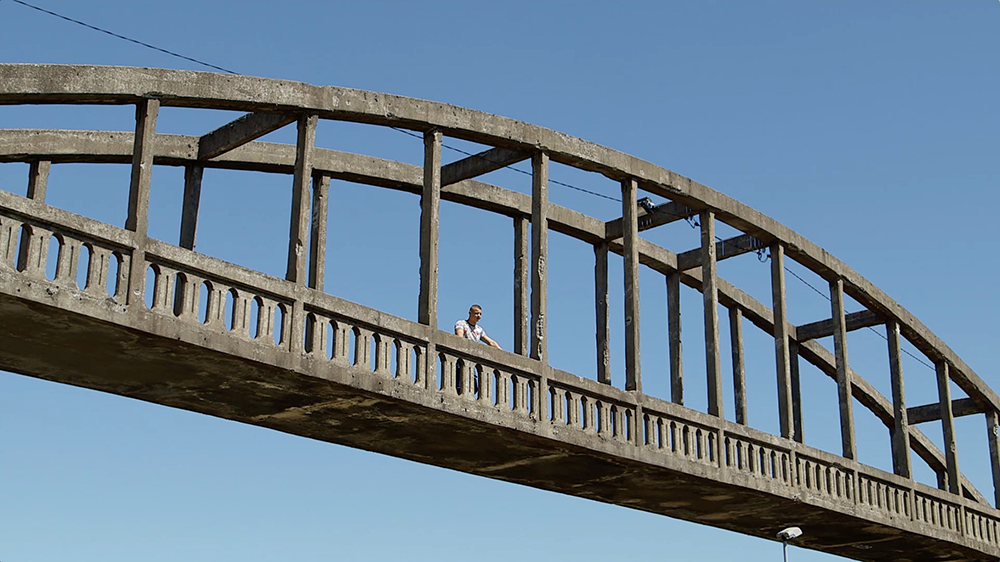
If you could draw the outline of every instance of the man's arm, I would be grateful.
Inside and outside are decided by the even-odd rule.
[[[498,349],[502,349],[500,345],[495,341],[490,338],[484,333],[483,333],[481,337],[481,340],[486,343]]]
[[[461,337],[465,337],[465,329],[464,327],[460,325],[456,325],[455,328],[455,334]]]

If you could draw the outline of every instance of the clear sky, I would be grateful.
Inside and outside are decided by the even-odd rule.
[[[243,74],[386,92],[456,104],[541,125],[624,151],[697,180],[760,210],[829,250],[910,310],[996,389],[999,301],[994,256],[998,196],[1000,5],[997,1],[523,2],[70,1],[34,0],[34,5]],[[481,478],[72,387],[0,372],[0,560],[7,562],[422,560],[595,559],[780,561],[780,544],[662,517]],[[415,196],[333,182],[329,292],[405,317],[416,318],[418,208]],[[442,207],[441,328],[446,329],[475,301],[485,306],[484,326],[505,347],[511,349],[510,221],[447,204]],[[282,274],[290,177],[207,171],[197,250],[273,274]],[[202,66],[102,34],[7,0],[0,0],[0,61],[146,66],[207,70]],[[592,254],[587,246],[556,237],[552,243],[551,352],[553,365],[590,377],[593,372]],[[118,225],[123,224],[128,169],[58,165],[51,176],[50,203]],[[0,127],[129,129],[131,109],[0,108]],[[323,124],[318,145],[420,163],[421,142],[395,132],[341,124]],[[643,272],[643,381],[654,396],[664,388],[662,277]],[[806,444],[837,452],[835,385],[806,369]],[[773,355],[764,339],[750,352],[751,426],[774,432]],[[151,234],[175,243],[181,187],[178,170],[157,170],[153,182]],[[960,466],[987,497],[993,497],[981,415],[959,420]],[[869,333],[852,335],[851,364],[888,395],[883,339]],[[159,132],[201,134],[232,118],[190,110],[163,110]],[[886,470],[888,437],[868,415],[858,414],[861,461]],[[829,315],[829,303],[796,280],[788,279],[793,322],[802,323]],[[615,202],[552,185],[552,200],[607,220],[621,214]],[[933,371],[908,357],[905,367],[912,405],[934,401]],[[752,256],[719,272],[748,279],[748,292],[766,302],[767,268]],[[682,222],[647,237],[675,251],[694,248],[698,234]],[[554,166],[552,178],[616,197],[614,183]],[[695,342],[684,349],[693,408],[705,405],[703,386],[695,382],[699,351]],[[0,188],[24,195],[25,166],[0,164]],[[498,172],[487,179],[523,192],[529,180],[515,172]],[[794,561],[834,560],[831,556],[795,548]],[[621,382],[620,329],[616,331],[615,383]],[[698,316],[695,296],[685,303],[685,318]],[[940,443],[940,427],[929,423],[924,432]],[[697,340],[695,320],[685,328]],[[270,138],[288,141],[289,130]]]

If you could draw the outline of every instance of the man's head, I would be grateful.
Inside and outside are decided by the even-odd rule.
[[[476,304],[475,304],[470,307],[469,312],[469,317],[467,321],[471,326],[475,326],[480,319],[482,315],[482,307]]]

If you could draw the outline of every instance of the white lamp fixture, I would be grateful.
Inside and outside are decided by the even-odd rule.
[[[804,532],[798,527],[790,527],[783,529],[777,533],[777,537],[783,542],[783,552],[784,562],[788,562],[788,556],[787,551],[788,541],[800,537]]]

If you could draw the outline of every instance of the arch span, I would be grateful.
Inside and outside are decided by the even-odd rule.
[[[111,392],[486,476],[643,509],[769,538],[789,524],[810,528],[801,545],[862,560],[995,559],[1000,555],[998,397],[966,363],[907,311],[853,270],[792,230],[717,191],[637,158],[547,129],[468,109],[392,95],[242,76],[156,69],[38,65],[0,65],[0,104],[135,105],[136,119],[133,131],[0,130],[0,161],[30,163],[25,197],[0,191],[0,308],[7,319],[0,343],[0,366],[11,371]],[[415,322],[353,303],[324,292],[327,189],[331,178],[420,194],[420,289]],[[437,329],[438,218],[443,200],[510,217],[515,244],[513,353],[480,347]],[[216,168],[291,175],[293,192],[285,279],[280,279],[193,252],[203,171]],[[550,229],[595,247],[596,381],[551,367],[547,351],[548,239]],[[85,162],[131,167],[125,229],[46,205],[45,188],[50,167]],[[638,276],[640,266],[662,274],[668,293],[671,396],[663,400],[641,392]],[[320,120],[349,121],[410,131],[424,140],[423,166],[319,148],[314,141]],[[779,430],[773,435],[747,427],[742,327],[746,321],[774,343]],[[601,174],[621,187],[621,217],[605,221],[548,201],[551,162]],[[799,361],[812,365],[835,381],[842,449],[835,455],[803,445]],[[150,172],[160,165],[185,168],[184,200],[177,246],[148,237]],[[960,473],[954,438],[955,416],[984,415],[995,488],[990,502]],[[830,315],[798,326],[787,320],[785,262],[794,262],[829,284]],[[848,332],[878,326],[885,330],[893,396],[884,396],[848,363]],[[610,383],[608,254],[623,257],[625,382],[620,389]],[[761,248],[771,252],[771,301],[761,302],[718,273],[718,263]],[[701,293],[705,349],[703,373],[682,368],[679,293],[682,284]],[[854,404],[867,409],[884,424],[891,438],[892,474],[858,462]],[[198,137],[156,133],[161,107],[238,111],[246,114]],[[907,342],[935,367],[940,400],[915,406],[906,403],[901,342]],[[639,233],[686,218],[698,219],[701,245],[678,253],[647,241]],[[531,193],[522,193],[474,179],[522,160],[531,164]],[[443,165],[441,150],[445,137],[487,145],[482,153]],[[706,412],[684,406],[684,380],[704,376],[708,393]],[[936,474],[937,488],[914,480],[912,452]],[[261,136],[295,125],[295,144],[259,142]],[[916,424],[939,423],[945,445],[943,452]],[[728,346],[720,334],[720,309],[729,313]],[[740,233],[722,240],[715,233],[722,223]],[[732,353],[733,373],[722,373],[722,353]],[[724,405],[726,384],[733,384],[734,404]],[[74,355],[85,349],[93,360],[82,365]],[[52,237],[59,240],[57,256],[48,255]],[[86,265],[86,283],[78,284],[78,268]],[[848,313],[848,296],[862,308]],[[952,383],[966,396],[952,399]]]

